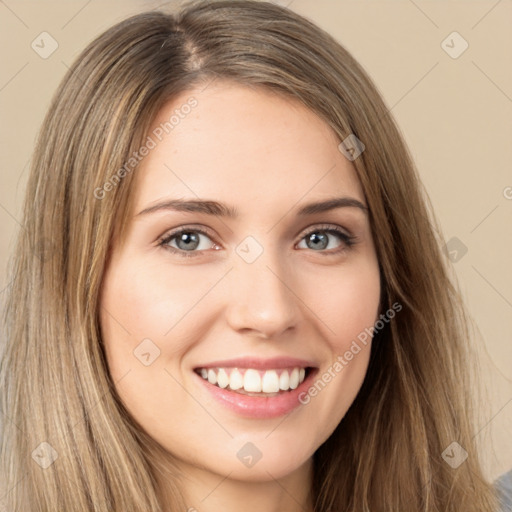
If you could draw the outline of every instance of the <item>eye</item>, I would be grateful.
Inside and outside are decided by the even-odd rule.
[[[196,256],[196,253],[213,247],[218,248],[211,240],[210,235],[205,231],[201,229],[184,227],[165,235],[159,242],[159,245],[172,252],[185,257]],[[210,240],[210,243],[204,242],[201,239],[204,238]]]
[[[199,256],[201,252],[210,249],[218,250],[221,248],[212,241],[212,236],[206,231],[202,229],[193,227],[182,227],[172,232],[167,234],[159,241],[158,245],[180,256],[187,257],[192,257]],[[318,226],[302,236],[301,241],[298,246],[301,250],[304,248],[313,250],[315,252],[326,252],[326,255],[333,255],[348,249],[356,243],[355,237],[346,233],[339,227],[331,225]],[[331,241],[338,239],[338,244]],[[304,241],[306,246],[299,246]],[[203,238],[210,241],[206,243]]]
[[[328,225],[326,226],[319,226],[314,229],[309,231],[302,237],[301,242],[304,241],[307,248],[314,250],[315,252],[324,251],[327,249],[335,249],[326,254],[336,254],[351,247],[355,244],[355,237],[346,233],[340,228],[336,226]],[[338,239],[338,246],[335,242],[331,243],[333,239]]]

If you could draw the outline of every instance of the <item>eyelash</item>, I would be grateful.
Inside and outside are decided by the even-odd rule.
[[[336,249],[330,252],[326,252],[325,250],[317,251],[312,251],[322,253],[326,256],[336,255],[347,250],[350,250],[356,243],[356,237],[347,234],[338,227],[331,225],[320,225],[307,232],[301,237],[300,241],[312,234],[319,232],[337,235],[345,246]],[[203,229],[194,227],[182,227],[170,233],[165,235],[159,240],[158,245],[164,249],[169,251],[182,257],[196,257],[204,251],[185,251],[172,247],[168,245],[173,239],[184,233],[199,233],[211,239],[212,235]]]

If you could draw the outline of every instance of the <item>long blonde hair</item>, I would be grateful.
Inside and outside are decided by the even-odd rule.
[[[0,369],[2,431],[1,468],[6,484],[8,510],[81,512],[88,510],[157,512],[186,509],[179,491],[179,474],[167,474],[173,500],[168,509],[160,500],[156,476],[159,447],[128,414],[117,395],[106,364],[98,320],[98,296],[112,238],[123,233],[135,168],[102,194],[105,185],[143,143],[155,114],[172,96],[218,78],[265,88],[299,100],[323,119],[342,140],[354,133],[366,149],[354,163],[365,193],[382,276],[383,309],[398,301],[404,308],[375,338],[368,372],[358,396],[332,435],[314,454],[314,511],[351,511],[496,512],[495,495],[483,475],[473,441],[472,395],[467,391],[475,389],[467,359],[468,324],[456,286],[452,282],[440,245],[437,225],[407,149],[391,115],[367,73],[342,46],[308,20],[291,11],[270,3],[245,0],[188,3],[178,13],[146,12],[116,24],[93,41],[76,60],[58,88],[41,129],[34,155],[24,205],[23,224],[11,264],[12,281],[4,314],[6,343]],[[455,440],[470,454],[456,470],[444,461],[441,453]]]

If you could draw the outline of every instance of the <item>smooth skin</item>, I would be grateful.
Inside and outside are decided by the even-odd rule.
[[[378,264],[367,211],[352,205],[299,217],[296,212],[304,204],[340,197],[354,198],[367,205],[354,165],[338,150],[339,139],[323,120],[294,99],[288,99],[268,91],[216,80],[213,85],[184,92],[162,108],[150,133],[193,96],[198,104],[142,159],[134,184],[134,207],[125,241],[114,243],[102,285],[100,321],[111,376],[127,410],[153,438],[178,460],[188,506],[200,512],[283,512],[311,510],[312,455],[338,425],[358,393],[368,366],[371,344],[362,349],[307,405],[301,405],[286,416],[257,420],[238,415],[215,400],[192,370],[211,361],[248,356],[264,358],[290,356],[310,360],[319,368],[318,379],[367,327],[373,326],[379,315],[380,282]],[[169,199],[213,200],[237,209],[237,218],[168,209],[140,212]],[[250,441],[263,455],[252,468],[242,464],[236,453]],[[236,249],[251,236],[264,252],[249,264]],[[147,367],[134,354],[141,341],[149,339],[151,359],[158,355]],[[161,245],[162,239],[180,227],[189,228],[189,238],[177,236]],[[348,246],[346,238],[324,230],[333,226],[354,239]],[[193,230],[198,228],[207,231],[206,236]]]

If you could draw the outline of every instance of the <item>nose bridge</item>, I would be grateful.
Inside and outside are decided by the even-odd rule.
[[[291,273],[286,271],[286,263],[275,252],[258,244],[253,240],[246,240],[237,246],[233,270],[230,274],[231,284],[231,292],[227,300],[227,318],[233,329],[239,330],[248,329],[261,332],[268,337],[277,335],[296,324],[298,310],[297,299],[292,290]]]

